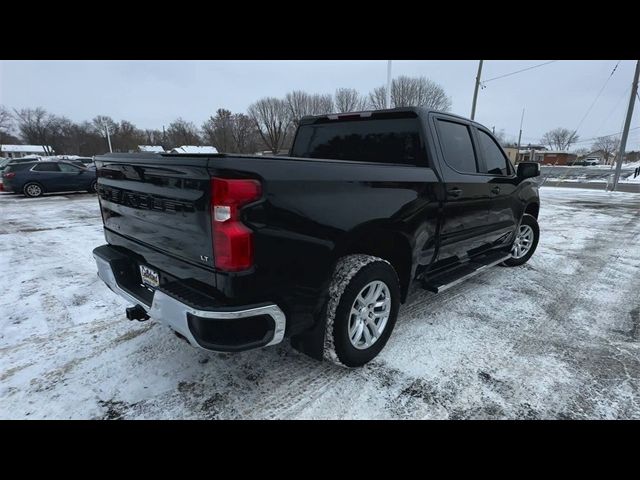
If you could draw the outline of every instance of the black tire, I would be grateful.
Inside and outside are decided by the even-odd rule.
[[[44,190],[40,184],[33,182],[29,182],[23,186],[23,193],[26,197],[33,198],[39,197],[43,195]]]
[[[533,231],[533,241],[530,248],[526,254],[520,258],[511,258],[502,263],[503,265],[511,267],[514,266],[519,266],[525,264],[532,256],[535,252],[539,239],[539,227],[536,218],[528,214],[524,214],[521,221],[520,226],[526,225],[530,227]]]
[[[89,193],[97,193],[97,180],[95,180],[91,182],[91,183],[88,190]]]
[[[386,344],[392,332],[396,322],[400,303],[400,290],[398,277],[393,267],[385,260],[373,256],[357,254],[344,257],[337,264],[329,289],[329,298],[326,310],[326,327],[324,349],[324,357],[334,363],[348,367],[360,367],[375,358]],[[385,308],[389,315],[380,335],[374,341],[369,347],[356,348],[350,339],[348,331],[350,323],[357,321],[358,317],[352,318],[351,309],[358,295],[372,282],[381,281],[387,288],[386,292],[382,294],[385,299],[388,291],[390,302]],[[370,336],[372,331],[368,326],[364,326],[362,332],[367,329]]]

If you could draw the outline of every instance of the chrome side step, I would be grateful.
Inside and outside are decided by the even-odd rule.
[[[424,289],[435,293],[439,293],[459,284],[476,275],[511,258],[510,254],[505,256],[503,251],[479,260],[470,261],[469,263],[461,265],[453,270],[447,271],[427,279],[423,279],[422,285]]]

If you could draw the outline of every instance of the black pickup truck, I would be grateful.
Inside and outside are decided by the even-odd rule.
[[[93,250],[100,278],[114,291],[132,303],[126,317],[143,321],[151,317],[164,323],[191,345],[214,351],[238,351],[278,344],[287,336],[295,348],[317,359],[325,358],[350,367],[361,366],[379,354],[393,330],[399,307],[415,287],[437,293],[493,265],[523,265],[535,251],[538,240],[538,186],[539,164],[520,163],[516,171],[491,133],[484,126],[454,115],[418,108],[397,109],[302,118],[288,156],[145,154],[110,154],[96,158],[99,198],[107,244]]]

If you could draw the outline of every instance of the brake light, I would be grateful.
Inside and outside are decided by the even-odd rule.
[[[214,253],[214,261],[216,268],[227,271],[237,271],[249,269],[253,264],[253,232],[244,225],[239,218],[239,209],[244,205],[260,198],[261,194],[261,185],[257,180],[245,179],[226,179],[214,177],[211,181],[212,196],[211,205],[213,243]]]
[[[16,173],[14,172],[7,172],[2,175],[3,178],[10,179],[14,178],[16,175]]]

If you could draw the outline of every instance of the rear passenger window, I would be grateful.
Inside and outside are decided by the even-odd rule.
[[[43,172],[43,171],[50,172],[56,172],[60,171],[58,165],[54,163],[38,163],[33,169],[34,171],[38,171]]]
[[[505,156],[500,148],[497,144],[486,132],[477,129],[479,143],[479,147],[482,153],[486,166],[484,173],[499,175],[508,175],[509,172]]]
[[[438,134],[446,163],[455,170],[462,173],[478,173],[476,158],[469,129],[466,125],[458,123],[442,120],[438,120]]]

